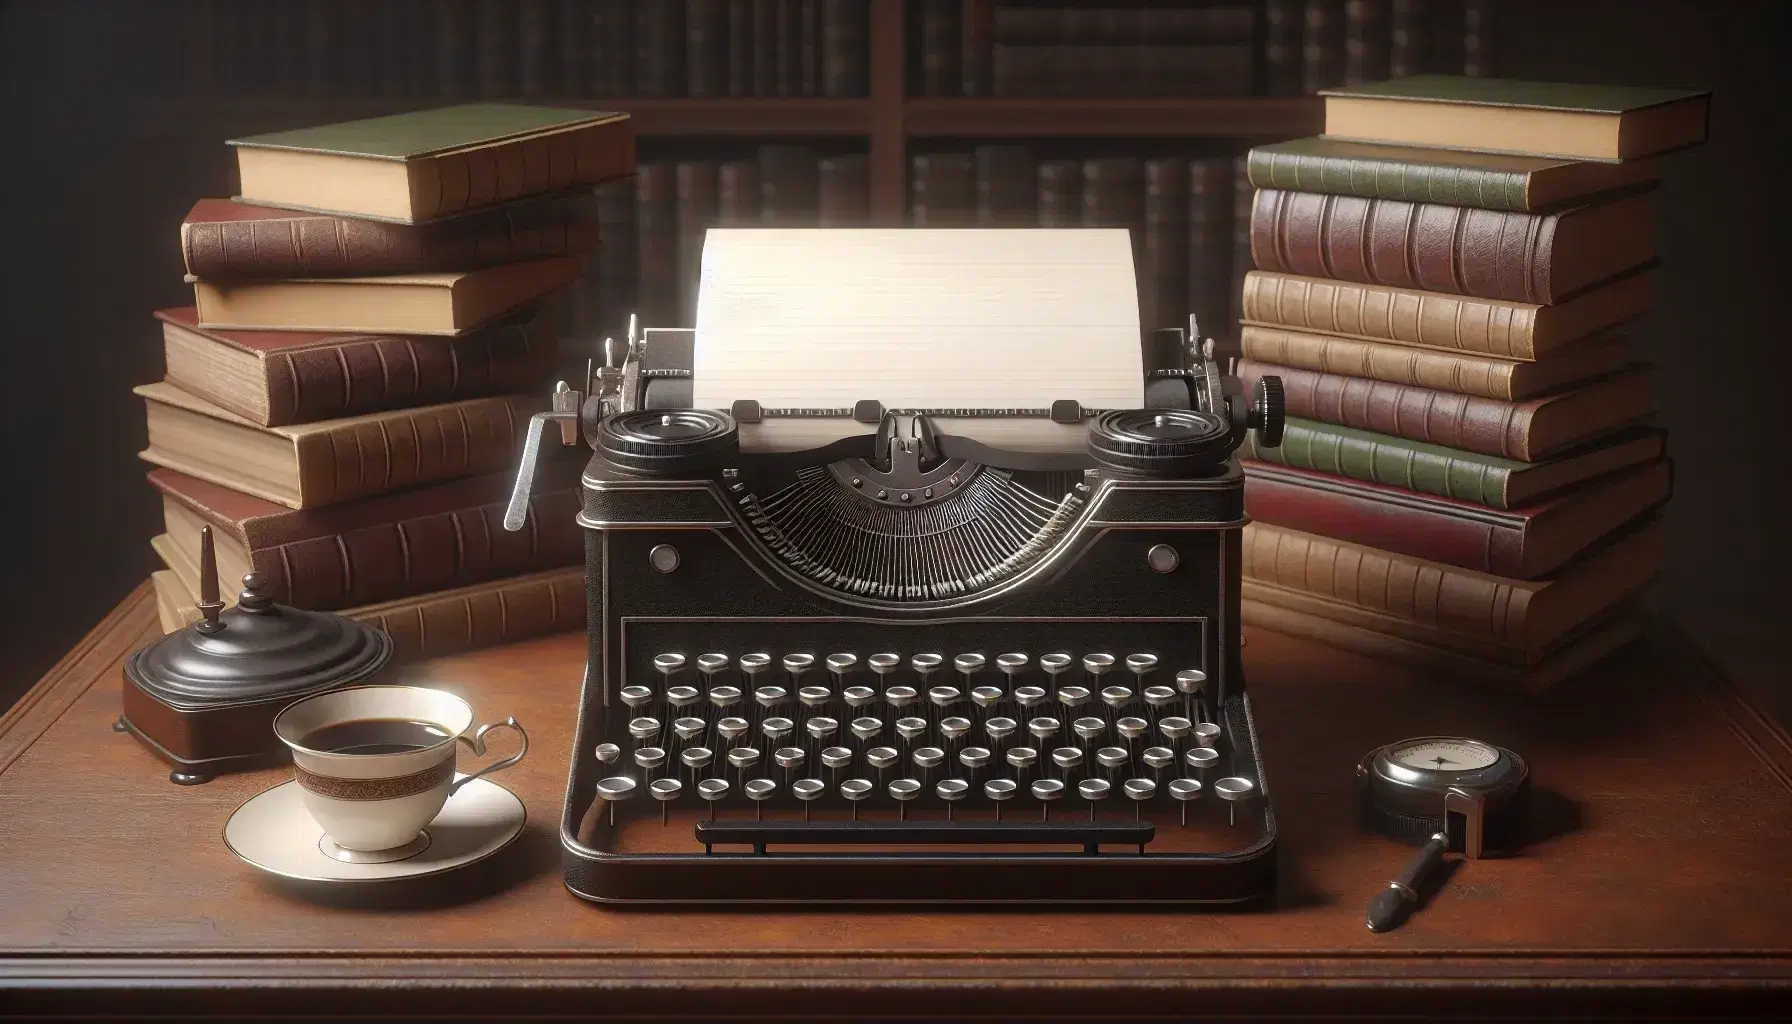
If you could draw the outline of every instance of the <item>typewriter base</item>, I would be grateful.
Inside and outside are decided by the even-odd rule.
[[[694,829],[706,816],[694,806],[670,812],[663,823],[660,809],[647,799],[623,804],[613,827],[604,818],[610,808],[571,797],[562,838],[565,884],[576,896],[603,904],[975,904],[979,905],[1102,904],[1175,904],[1243,907],[1263,902],[1275,889],[1276,822],[1267,796],[1236,807],[1236,824],[1228,823],[1228,806],[1210,793],[1187,805],[1189,825],[1180,824],[1183,807],[1160,792],[1144,809],[1144,818],[1158,825],[1148,846],[1104,842],[1093,855],[1071,835],[1062,846],[779,846],[719,845],[704,853]],[[1241,695],[1225,702],[1233,770],[1249,772],[1267,794],[1247,698]],[[1087,824],[1088,805],[1072,797],[1050,807],[1051,822]],[[1041,821],[1041,803],[1022,798],[1007,804],[1003,821]],[[1100,806],[1097,820],[1117,823],[1135,820],[1131,806],[1118,797]],[[802,810],[783,805],[765,812],[765,823],[801,825]],[[831,803],[811,812],[815,820],[849,821],[849,811]],[[941,804],[919,805],[907,820],[944,821]],[[986,805],[954,815],[959,822],[993,822],[993,814]],[[602,849],[579,842],[573,836],[589,833]],[[898,820],[881,810],[860,820]]]

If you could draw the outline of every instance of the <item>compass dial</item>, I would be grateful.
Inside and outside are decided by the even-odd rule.
[[[1431,738],[1397,746],[1387,753],[1395,763],[1414,769],[1432,772],[1454,772],[1479,770],[1492,765],[1498,758],[1498,751],[1491,746],[1470,740],[1447,738]]]

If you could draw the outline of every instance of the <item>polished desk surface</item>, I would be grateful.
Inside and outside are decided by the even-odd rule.
[[[1687,1016],[1792,1006],[1792,745],[1669,630],[1536,699],[1478,690],[1259,630],[1247,634],[1246,658],[1281,836],[1277,906],[1270,911],[1030,910],[614,909],[582,903],[561,886],[556,837],[581,668],[582,637],[567,635],[400,668],[395,675],[463,693],[483,718],[515,714],[534,740],[527,761],[498,778],[528,805],[526,836],[485,867],[377,897],[282,889],[234,859],[219,838],[232,809],[290,773],[267,770],[182,789],[127,735],[115,733],[123,657],[156,634],[152,599],[138,590],[0,721],[0,1013],[210,1011],[252,1006],[260,1012],[686,1014],[1028,1016],[1433,1013],[1461,1018],[1541,1013]],[[1532,841],[1519,857],[1465,863],[1403,929],[1377,936],[1364,928],[1364,903],[1411,854],[1355,827],[1352,766],[1379,743],[1432,732],[1461,732],[1514,747],[1533,763]]]

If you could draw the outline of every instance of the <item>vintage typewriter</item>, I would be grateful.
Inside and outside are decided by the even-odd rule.
[[[1240,549],[1244,480],[1231,454],[1251,428],[1266,446],[1280,443],[1281,383],[1271,377],[1247,397],[1190,329],[1139,333],[1134,306],[1125,358],[1129,407],[1089,408],[1070,398],[1031,408],[963,408],[828,397],[809,407],[704,391],[702,375],[725,363],[728,330],[706,331],[704,302],[747,257],[710,261],[738,232],[709,232],[696,330],[634,329],[577,390],[561,382],[551,411],[532,424],[507,527],[520,527],[543,434],[595,449],[582,480],[589,577],[589,651],[561,832],[567,885],[579,896],[604,902],[1250,902],[1271,890],[1276,830],[1240,659]],[[891,267],[847,267],[815,300],[850,305],[853,282],[883,293]],[[1118,246],[1129,296],[1132,269],[1125,232],[1088,232]],[[913,355],[896,337],[882,356],[894,363]]]

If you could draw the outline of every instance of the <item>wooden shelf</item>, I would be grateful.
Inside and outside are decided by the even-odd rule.
[[[1249,98],[1211,99],[1089,99],[1055,98],[1015,99],[909,99],[904,105],[904,127],[908,136],[1018,137],[1246,137],[1314,134],[1323,129],[1323,107],[1318,98]]]

